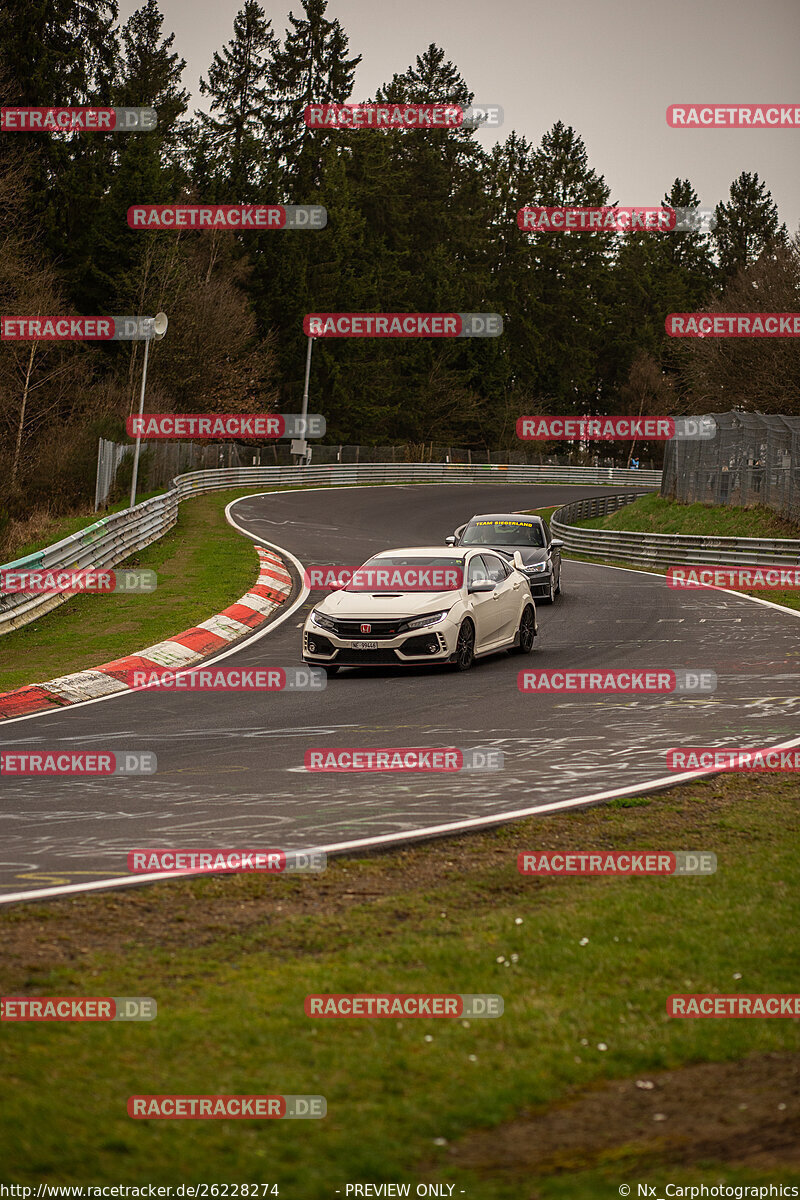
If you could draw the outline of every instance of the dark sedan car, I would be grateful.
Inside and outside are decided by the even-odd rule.
[[[532,596],[552,604],[561,590],[561,542],[552,538],[546,521],[539,517],[525,514],[477,514],[445,540],[448,545],[465,546],[487,546],[513,559],[515,552],[519,552],[522,562],[520,569],[528,578]]]

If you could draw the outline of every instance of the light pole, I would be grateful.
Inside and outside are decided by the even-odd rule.
[[[307,416],[309,393],[309,384],[312,349],[314,338],[310,335],[308,339],[304,388],[301,410],[301,417],[303,421],[303,433],[300,439],[294,439],[291,444],[291,452],[296,461],[295,465],[306,464],[309,456],[309,450],[305,435],[305,420]]]
[[[151,332],[145,339],[145,351],[139,403],[139,417],[142,418],[145,392],[150,340],[161,340],[165,335],[168,324],[168,316],[160,311],[154,318],[146,319],[152,322]],[[134,455],[130,500],[130,507],[134,508],[135,502],[140,452],[141,434],[137,433]]]

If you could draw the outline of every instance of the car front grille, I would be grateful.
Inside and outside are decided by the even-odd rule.
[[[404,622],[400,619],[334,619],[336,627],[335,633],[338,637],[358,640],[365,639],[378,640],[395,638]],[[361,624],[367,624],[371,627],[368,632],[362,631]]]

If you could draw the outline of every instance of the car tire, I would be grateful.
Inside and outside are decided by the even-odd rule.
[[[523,654],[528,654],[532,652],[536,635],[536,618],[533,608],[526,606],[522,613],[516,639],[516,643],[512,649],[512,653]]]
[[[541,599],[547,604],[553,604],[558,593],[558,589],[554,586],[554,577],[551,575],[549,586],[549,593]]]
[[[458,671],[468,671],[472,666],[475,659],[475,628],[471,620],[465,619],[459,629],[454,658],[454,665]]]
[[[555,590],[555,594],[559,597],[562,593],[561,573],[561,569],[559,568],[558,580],[558,584]]]

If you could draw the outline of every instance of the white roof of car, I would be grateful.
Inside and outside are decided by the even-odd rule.
[[[486,547],[454,547],[437,545],[439,546],[407,547],[381,551],[371,557],[378,558],[386,556],[415,555],[440,558],[463,558],[466,553],[476,550],[486,549]]]

